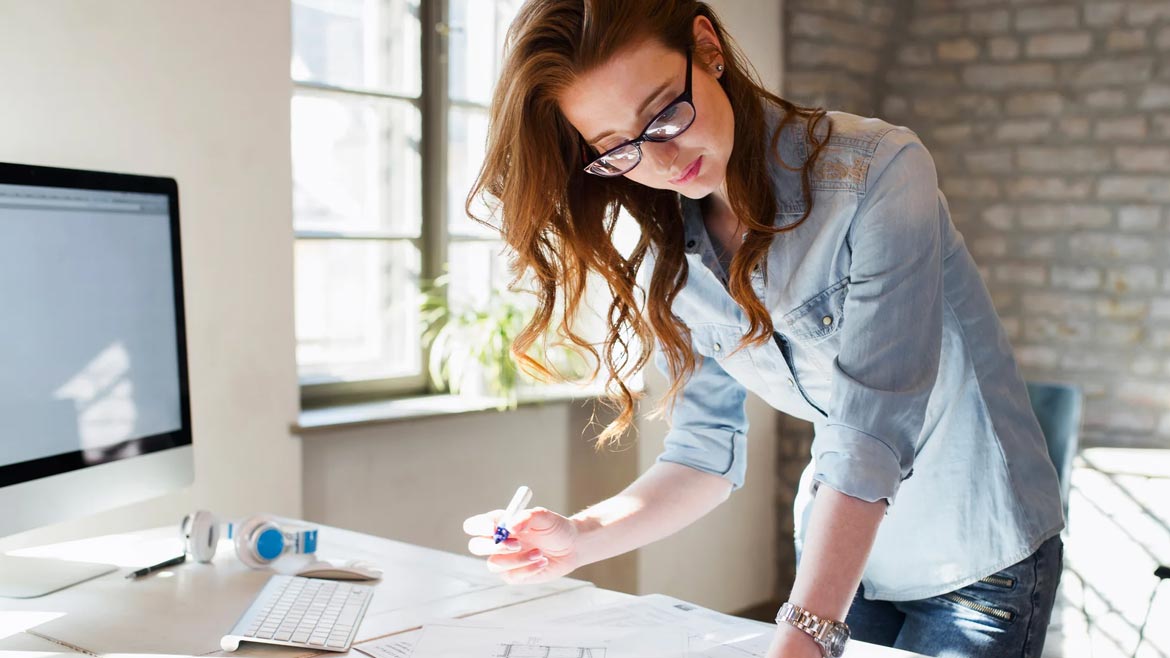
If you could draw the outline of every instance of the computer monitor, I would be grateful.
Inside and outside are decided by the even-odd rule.
[[[193,480],[192,438],[187,367],[177,185],[172,179],[0,163],[0,537],[144,500],[189,485]],[[0,596],[35,597],[111,571],[109,566],[0,555]]]

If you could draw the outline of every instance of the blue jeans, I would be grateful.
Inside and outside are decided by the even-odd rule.
[[[855,597],[846,620],[854,639],[931,656],[954,658],[1038,658],[1041,654],[1063,565],[1063,545],[1059,535],[1046,541],[1029,557],[987,578],[949,593],[922,600],[894,602],[864,599],[860,590]]]

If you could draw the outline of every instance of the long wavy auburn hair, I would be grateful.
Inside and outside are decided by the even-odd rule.
[[[577,79],[632,45],[651,38],[678,52],[695,47],[695,66],[704,66],[721,54],[725,69],[719,81],[735,116],[734,143],[726,173],[729,203],[748,233],[731,262],[729,291],[751,323],[740,347],[770,341],[774,329],[767,310],[750,286],[750,272],[766,254],[775,235],[801,224],[812,210],[809,174],[832,130],[819,140],[815,132],[826,111],[793,104],[767,91],[707,3],[691,0],[527,0],[507,32],[503,69],[491,102],[486,157],[464,207],[470,217],[500,231],[511,252],[512,287],[523,279],[538,299],[534,316],[512,344],[512,354],[525,371],[545,381],[563,379],[531,354],[546,347],[550,328],[557,342],[592,356],[594,378],[605,368],[607,394],[618,415],[599,434],[595,448],[618,442],[635,419],[635,403],[642,396],[625,382],[649,362],[656,338],[668,364],[670,385],[657,412],[666,414],[697,365],[687,326],[672,313],[672,304],[687,280],[682,213],[677,192],[646,187],[624,177],[602,178],[584,173],[584,162],[597,156],[560,111],[556,98]],[[781,229],[772,225],[778,206],[766,164],[768,144],[774,154],[783,127],[801,121],[814,150],[799,168],[806,209],[799,221]],[[611,294],[605,339],[597,347],[574,329],[574,320],[582,306],[589,273],[601,276]],[[612,242],[621,208],[640,225],[640,238],[627,257]],[[696,16],[709,18],[723,50],[694,43],[693,26]],[[767,142],[763,102],[771,102],[785,111],[780,124]],[[655,262],[647,291],[638,284],[638,272],[652,248]],[[477,196],[487,204],[491,217],[477,217],[471,209]],[[789,171],[797,170],[775,157]]]

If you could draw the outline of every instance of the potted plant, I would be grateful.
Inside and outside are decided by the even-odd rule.
[[[520,370],[510,351],[513,341],[531,318],[534,309],[529,297],[512,291],[493,290],[482,307],[456,309],[451,307],[445,290],[447,278],[444,274],[425,290],[422,312],[424,326],[423,341],[429,348],[428,372],[435,388],[460,395],[493,397],[502,400],[497,408],[516,408],[518,392],[523,386],[537,384],[535,380]],[[572,350],[562,346],[554,346],[538,359],[551,364],[553,370],[571,378],[578,378],[584,373],[584,360]]]

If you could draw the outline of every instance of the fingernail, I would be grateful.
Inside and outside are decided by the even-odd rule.
[[[534,549],[527,554],[527,558],[530,560],[534,560],[541,557],[542,553],[539,549]]]

